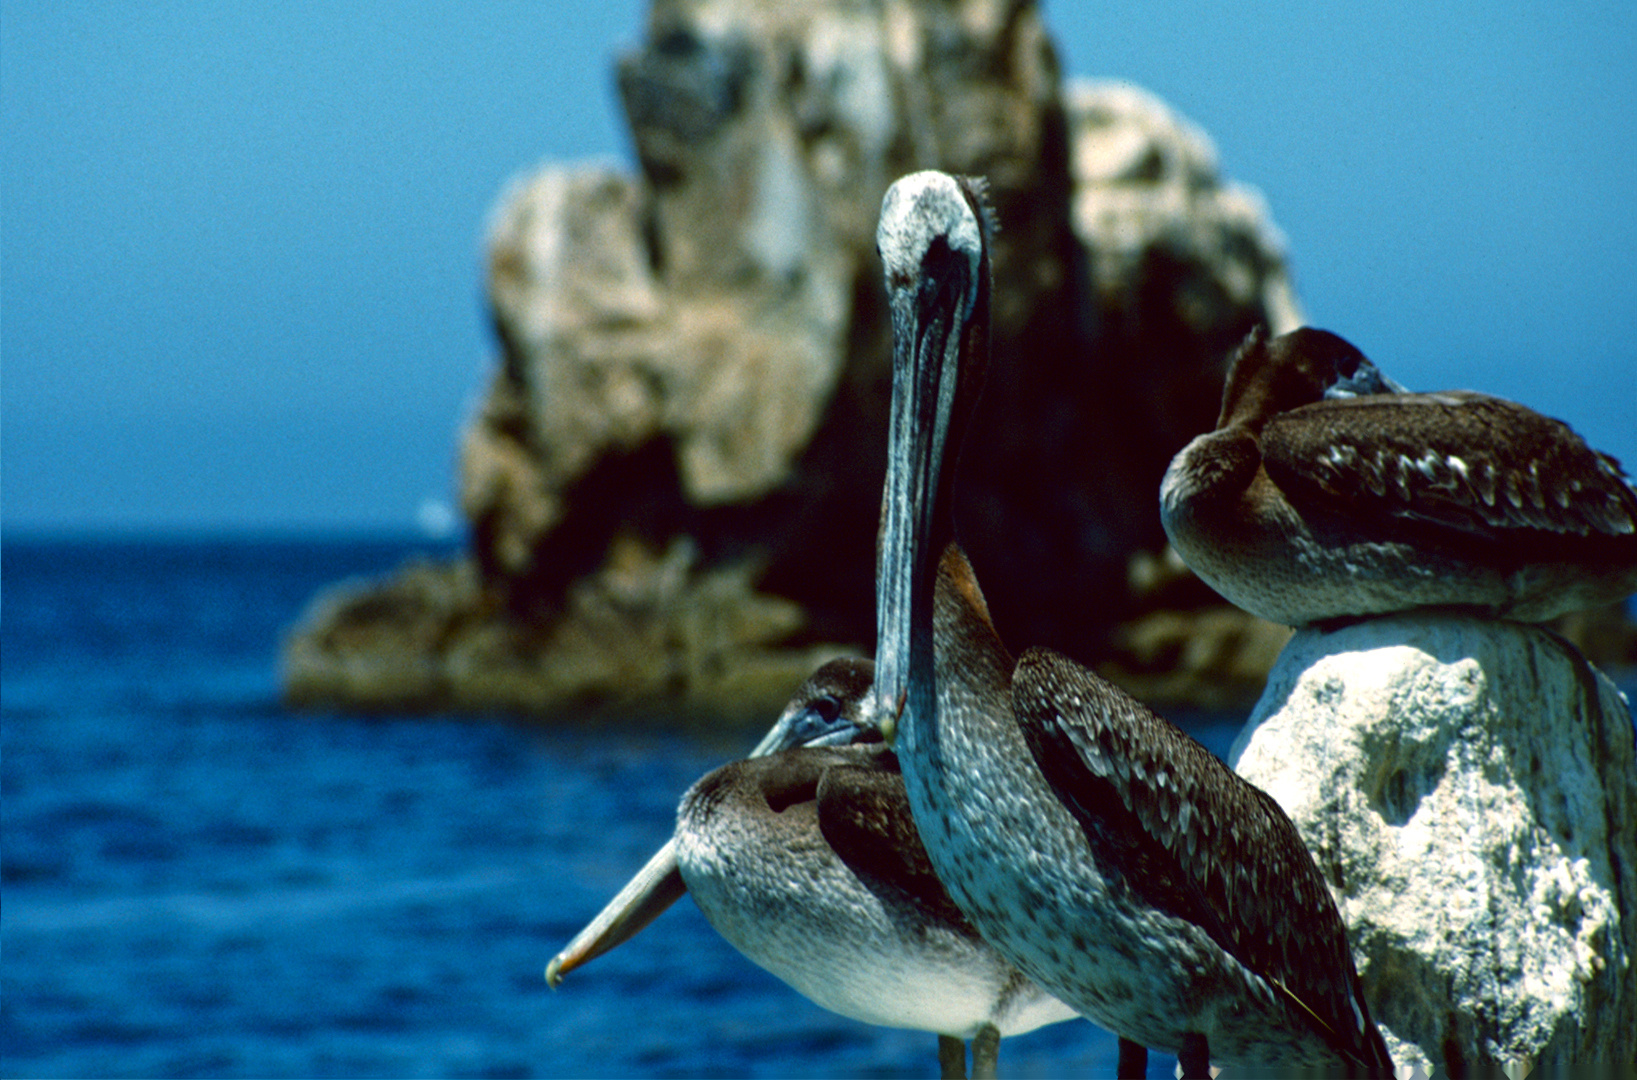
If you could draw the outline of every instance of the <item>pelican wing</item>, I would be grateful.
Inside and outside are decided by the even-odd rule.
[[[884,747],[850,748],[846,760],[838,760],[826,767],[817,787],[818,825],[830,849],[874,892],[892,891],[934,917],[977,936],[935,875],[914,824],[896,757]]]
[[[1300,407],[1270,418],[1260,436],[1266,474],[1293,500],[1319,504],[1337,513],[1375,521],[1388,519],[1455,530],[1510,545],[1536,534],[1590,538],[1631,538],[1637,534],[1637,494],[1615,460],[1590,448],[1568,426],[1509,401],[1475,393],[1453,392],[1432,394],[1395,394],[1326,401]]]
[[[1013,709],[1036,761],[1065,807],[1075,816],[1104,871],[1157,908],[1196,925],[1316,1026],[1337,1049],[1372,1062],[1378,1040],[1358,986],[1344,927],[1324,881],[1293,824],[1271,798],[1235,774],[1193,739],[1087,670],[1050,650],[1031,649],[1019,659],[1012,681]]]

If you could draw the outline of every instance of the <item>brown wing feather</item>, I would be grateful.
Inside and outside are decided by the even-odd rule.
[[[849,760],[832,762],[824,771],[816,792],[819,827],[829,847],[873,892],[892,892],[896,899],[908,901],[932,916],[977,937],[936,876],[915,827],[896,757],[883,747],[857,748],[847,752]]]
[[[1153,906],[1201,926],[1225,950],[1291,1000],[1340,1050],[1377,1066],[1388,1060],[1360,991],[1344,927],[1329,891],[1292,822],[1269,796],[1241,778],[1189,736],[1079,665],[1045,649],[1031,649],[1020,658],[1013,679],[1013,708],[1034,756],[1062,801],[1079,820],[1095,853],[1108,857],[1109,869]],[[1354,1014],[1355,1003],[1365,1021],[1362,1032]]]
[[[1317,500],[1333,511],[1374,522],[1395,518],[1430,524],[1507,543],[1529,533],[1588,538],[1631,538],[1637,535],[1637,494],[1615,460],[1591,449],[1568,426],[1511,402],[1479,394],[1455,392],[1380,396],[1314,403],[1270,418],[1260,437],[1266,472],[1291,498]]]

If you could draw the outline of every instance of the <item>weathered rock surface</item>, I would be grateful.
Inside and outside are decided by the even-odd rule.
[[[471,527],[472,604],[431,631],[378,626],[385,653],[401,658],[412,688],[433,668],[444,688],[432,702],[479,700],[545,709],[604,699],[714,707],[752,669],[781,670],[834,643],[867,650],[873,639],[874,544],[890,383],[890,338],[873,236],[881,195],[895,176],[926,166],[987,176],[1002,225],[995,255],[995,363],[962,469],[961,530],[1006,637],[1092,658],[1106,650],[1111,627],[1137,610],[1125,573],[1132,552],[1163,546],[1155,508],[1158,481],[1173,452],[1215,420],[1225,357],[1256,322],[1280,333],[1298,321],[1278,236],[1256,196],[1219,178],[1210,142],[1152,97],[1124,84],[1063,85],[1036,5],[1022,0],[907,1],[874,7],[829,0],[795,5],[742,0],[655,0],[645,45],[619,63],[618,81],[642,174],[553,165],[513,184],[496,210],[490,234],[489,288],[503,361],[461,447],[461,502]],[[578,645],[607,631],[576,597],[605,577],[621,550],[674,551],[690,554],[663,610],[786,610],[748,636],[683,643],[698,676],[678,681],[661,653],[650,671],[613,673]],[[367,660],[372,611],[399,617],[415,604],[373,604],[368,591],[317,606],[290,646],[292,696],[311,702],[403,705],[414,693],[384,693],[385,660]],[[622,615],[634,642],[714,624],[642,608]],[[509,661],[486,674],[487,657],[528,656],[529,678],[576,689],[569,699],[525,684]],[[400,601],[414,576],[379,587]],[[432,652],[409,663],[410,641]],[[350,671],[374,673],[354,688]]]
[[[748,566],[701,571],[685,538],[661,553],[626,538],[614,544],[604,568],[573,583],[565,600],[563,617],[545,624],[507,619],[481,587],[474,563],[413,563],[387,583],[340,587],[316,602],[304,629],[286,644],[285,695],[293,704],[391,710],[642,712],[660,701],[673,703],[668,711],[707,718],[763,719],[767,700],[783,694],[842,650],[822,644],[799,649],[782,645],[801,624],[802,614],[791,601],[756,593],[747,585]]]
[[[1236,770],[1272,795],[1291,815],[1331,884],[1350,931],[1364,986],[1396,1061],[1465,1075],[1481,1064],[1533,1063],[1539,1075],[1561,1075],[1572,1063],[1633,1061],[1637,1040],[1637,800],[1631,714],[1614,686],[1562,639],[1539,627],[1451,616],[1409,615],[1368,620],[1333,632],[1300,630],[1281,654],[1262,699],[1229,756]]]

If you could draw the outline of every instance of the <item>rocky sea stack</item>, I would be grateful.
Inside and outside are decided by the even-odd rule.
[[[893,178],[921,167],[985,175],[1004,228],[996,243],[995,372],[976,422],[984,452],[963,462],[961,532],[984,581],[1008,601],[994,612],[1006,634],[1092,660],[1124,650],[1122,669],[1182,695],[1199,680],[1172,677],[1180,652],[1164,627],[1113,632],[1145,606],[1131,569],[1155,565],[1165,542],[1154,509],[1158,481],[1173,453],[1214,419],[1227,356],[1254,324],[1285,331],[1300,321],[1278,237],[1257,194],[1222,180],[1207,137],[1144,92],[1123,84],[1063,84],[1037,5],[1016,0],[772,5],[746,0],[657,0],[643,45],[618,63],[617,82],[642,172],[556,164],[514,181],[496,208],[489,238],[489,294],[502,360],[460,448],[460,487],[471,545],[456,564],[411,566],[389,581],[341,586],[316,602],[285,648],[286,696],[297,704],[382,709],[613,710],[767,715],[826,657],[871,646],[875,536],[889,391],[888,331],[872,232],[883,191]],[[1251,696],[1282,634],[1232,615],[1211,646],[1184,653]]]

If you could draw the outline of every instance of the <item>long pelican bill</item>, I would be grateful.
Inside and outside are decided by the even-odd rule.
[[[944,173],[926,172],[906,176],[891,187],[884,198],[876,242],[885,268],[893,341],[893,383],[888,435],[889,452],[878,557],[876,682],[870,711],[890,744],[908,697],[911,648],[931,649],[931,641],[914,642],[912,628],[930,626],[930,610],[918,619],[914,604],[930,604],[931,590],[924,578],[935,564],[933,524],[940,491],[940,468],[945,459],[960,370],[960,351],[979,291],[983,240],[982,226],[958,183]]]
[[[619,945],[639,932],[686,893],[686,887],[678,867],[676,841],[672,839],[662,846],[601,912],[550,961],[544,976],[551,987],[556,988],[569,972]]]

